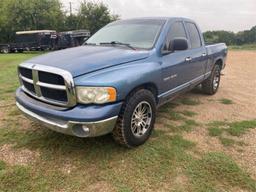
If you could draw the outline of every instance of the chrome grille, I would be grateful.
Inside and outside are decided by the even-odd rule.
[[[30,95],[36,98],[45,102],[61,106],[66,106],[70,107],[75,105],[76,103],[75,89],[73,80],[72,75],[68,72],[64,70],[58,68],[45,66],[36,64],[28,63],[24,63],[19,66],[18,70],[20,82],[24,91]]]

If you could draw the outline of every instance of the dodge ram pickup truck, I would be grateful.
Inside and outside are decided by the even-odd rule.
[[[135,147],[144,143],[150,136],[154,126],[157,107],[174,98],[178,95],[192,89],[200,84],[203,92],[210,95],[216,94],[220,83],[221,71],[225,66],[227,48],[225,44],[205,45],[202,33],[194,21],[184,18],[160,18],[141,18],[116,21],[105,26],[88,39],[82,46],[49,53],[33,58],[23,63],[18,66],[18,73],[21,85],[16,92],[16,104],[21,111],[30,118],[55,131],[79,137],[93,137],[111,133],[117,142],[127,147]]]

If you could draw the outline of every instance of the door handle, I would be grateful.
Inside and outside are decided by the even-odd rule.
[[[188,62],[192,60],[192,58],[190,57],[188,57],[184,59],[186,60],[184,61]]]
[[[206,55],[206,53],[203,53],[202,56],[205,57]]]

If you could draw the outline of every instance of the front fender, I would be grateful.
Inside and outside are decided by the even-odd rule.
[[[159,87],[161,80],[161,65],[157,62],[143,61],[137,61],[139,62],[128,63],[124,65],[120,66],[113,67],[88,74],[75,78],[75,86],[110,86],[116,88],[118,94],[117,99],[120,100],[124,100],[127,95],[136,87],[148,83],[154,84],[158,89],[162,89]]]

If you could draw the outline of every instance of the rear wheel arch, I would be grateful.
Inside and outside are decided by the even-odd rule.
[[[215,65],[219,65],[221,70],[223,66],[223,59],[220,58],[215,61]]]

